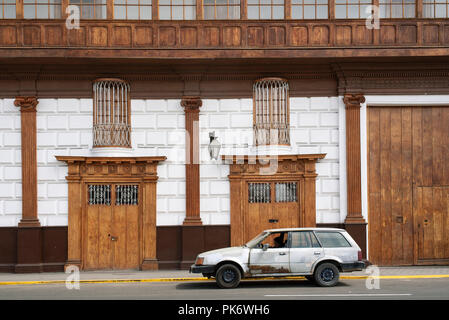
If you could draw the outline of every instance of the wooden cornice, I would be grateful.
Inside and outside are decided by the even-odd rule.
[[[63,161],[69,163],[83,162],[90,163],[101,163],[105,164],[112,163],[116,164],[117,163],[154,163],[163,161],[167,160],[165,156],[135,157],[95,157],[73,156],[54,156],[59,161]]]

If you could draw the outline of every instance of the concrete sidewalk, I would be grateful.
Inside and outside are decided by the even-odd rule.
[[[187,270],[166,270],[150,271],[123,270],[119,271],[98,271],[80,272],[80,282],[97,282],[107,283],[128,282],[153,282],[176,281],[202,281],[207,280],[200,274],[192,274]],[[349,273],[341,273],[341,279],[363,279],[369,276],[378,276],[382,279],[431,278],[449,278],[449,266],[427,266],[425,267],[381,267],[378,269],[379,273],[366,272],[367,270]],[[63,272],[53,273],[38,273],[26,274],[0,273],[0,285],[17,284],[32,284],[61,283],[65,282],[69,275]]]

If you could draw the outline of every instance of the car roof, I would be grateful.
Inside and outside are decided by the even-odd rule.
[[[263,231],[266,232],[280,232],[299,231],[335,231],[344,232],[347,230],[336,228],[328,228],[312,227],[309,227],[305,228],[285,228],[271,229],[267,229]]]

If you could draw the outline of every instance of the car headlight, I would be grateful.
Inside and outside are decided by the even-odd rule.
[[[204,257],[197,257],[196,262],[195,260],[195,265],[203,265],[204,259]]]

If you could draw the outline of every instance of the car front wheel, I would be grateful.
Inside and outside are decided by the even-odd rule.
[[[334,286],[338,283],[339,279],[339,271],[337,267],[333,264],[331,263],[324,263],[320,265],[319,265],[315,271],[314,275],[315,283],[320,286],[325,287],[329,287]]]
[[[229,289],[230,288],[234,288],[238,286],[240,282],[241,278],[241,274],[239,268],[234,265],[230,264],[226,264],[224,265],[223,265],[217,270],[216,275],[216,279],[217,285],[221,288]]]

